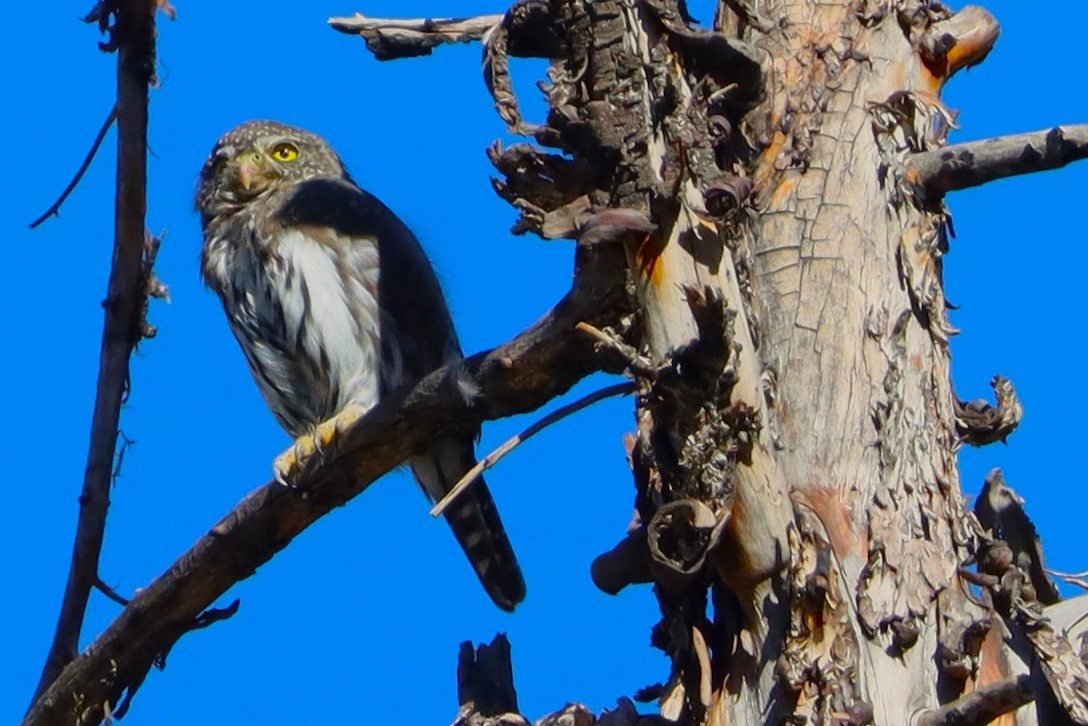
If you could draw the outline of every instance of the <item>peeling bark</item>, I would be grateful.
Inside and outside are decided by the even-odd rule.
[[[1038,613],[1051,594],[1033,585],[1039,566],[1016,547],[991,538],[964,504],[956,462],[959,446],[1005,440],[1024,414],[1011,383],[995,377],[996,404],[959,401],[950,382],[949,323],[941,269],[951,234],[944,193],[1016,173],[1052,168],[1083,157],[1079,127],[945,148],[957,116],[938,97],[951,75],[984,59],[1001,33],[994,16],[972,5],[955,14],[941,3],[905,0],[812,3],[775,0],[721,0],[712,29],[697,27],[677,0],[553,0],[541,14],[559,38],[550,44],[546,120],[525,121],[506,72],[526,3],[518,3],[484,35],[486,80],[508,129],[535,142],[490,149],[498,193],[521,213],[513,229],[552,238],[573,235],[587,215],[614,206],[647,211],[656,227],[651,234],[628,238],[626,257],[633,316],[612,329],[582,328],[637,381],[636,431],[627,444],[635,482],[635,520],[626,536],[593,564],[593,581],[606,593],[653,582],[663,616],[652,642],[672,659],[667,680],[640,695],[657,699],[662,717],[689,723],[964,723],[1000,715],[1017,723],[1042,723],[1045,697],[1078,714],[1078,671]],[[1047,679],[1027,678],[1034,662]]]

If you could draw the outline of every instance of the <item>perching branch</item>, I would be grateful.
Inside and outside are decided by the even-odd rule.
[[[1060,168],[1068,164],[1088,157],[1088,124],[1077,124],[1029,133],[999,137],[949,146],[915,154],[908,158],[907,179],[920,187],[927,199],[936,200],[948,192],[969,188],[1007,177]]]
[[[155,4],[134,0],[118,0],[114,3],[101,3],[97,10],[114,18],[108,47],[118,49],[117,92],[118,150],[113,263],[104,307],[105,316],[96,399],[72,562],[54,638],[35,695],[35,701],[76,656],[86,608],[92,588],[99,581],[98,568],[108,509],[121,406],[128,392],[130,355],[140,339],[140,322],[145,301],[144,272],[148,90],[153,77],[155,61]]]
[[[940,708],[921,715],[917,722],[917,726],[979,726],[991,723],[1003,714],[1010,713],[1034,700],[1029,675],[1020,675],[1015,678],[988,684],[977,688],[958,699]]]
[[[117,104],[115,103],[99,131],[90,149],[70,182],[53,204],[29,225],[31,229],[35,229],[52,216],[59,216],[59,209],[78,185],[95,157],[109,130],[117,118]]]
[[[396,391],[345,433],[338,455],[304,473],[299,486],[290,489],[272,481],[252,492],[155,581],[140,591],[108,629],[53,682],[27,715],[24,726],[97,723],[106,703],[114,704],[137,689],[154,663],[161,661],[181,636],[198,626],[200,615],[234,584],[250,576],[316,520],[358,495],[378,478],[426,448],[434,439],[479,425],[480,421],[533,411],[603,365],[592,341],[573,329],[583,319],[600,326],[615,324],[629,309],[623,285],[623,254],[618,245],[606,244],[577,250],[575,283],[570,293],[537,323],[505,345],[436,371],[410,390]],[[457,380],[467,374],[478,384],[480,395],[472,401],[466,401]]]

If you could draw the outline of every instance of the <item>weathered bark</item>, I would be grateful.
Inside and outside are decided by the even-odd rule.
[[[849,2],[721,0],[713,29],[697,28],[677,0],[522,2],[479,34],[485,45],[485,77],[508,128],[562,154],[525,144],[489,152],[502,176],[495,189],[521,212],[515,231],[566,237],[585,213],[613,206],[649,211],[658,231],[626,249],[636,319],[622,329],[589,332],[624,357],[639,386],[637,435],[630,444],[639,525],[593,565],[594,581],[608,593],[639,582],[654,582],[663,615],[654,640],[673,660],[667,684],[655,690],[663,717],[699,723],[980,723],[1003,714],[1017,723],[1048,723],[1047,699],[1078,720],[1087,704],[1083,667],[1042,617],[1038,563],[1010,554],[1002,573],[968,581],[968,565],[1000,550],[1006,529],[985,531],[965,505],[955,461],[959,446],[1004,440],[1023,416],[1011,382],[996,377],[997,405],[960,402],[952,387],[942,266],[950,222],[942,194],[1003,176],[1051,168],[1083,157],[1080,127],[942,149],[954,118],[938,97],[949,76],[984,59],[1000,33],[994,17],[976,6],[954,14],[939,3],[904,0]],[[508,78],[506,60],[535,30],[549,36],[548,118],[540,125],[523,120]]]

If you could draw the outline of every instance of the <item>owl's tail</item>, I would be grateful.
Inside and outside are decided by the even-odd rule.
[[[492,497],[483,479],[479,478],[455,499],[445,511],[444,515],[487,593],[498,607],[510,613],[524,599],[526,590],[523,576]],[[433,446],[426,456],[414,459],[410,463],[414,475],[430,498],[437,500],[444,496],[476,462],[472,440],[445,439]]]

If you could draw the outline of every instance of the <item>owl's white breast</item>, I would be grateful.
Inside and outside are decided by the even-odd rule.
[[[339,394],[335,408],[341,408],[349,402],[370,406],[378,401],[380,373],[380,316],[377,297],[379,258],[377,247],[365,240],[354,240],[335,247],[318,242],[299,229],[288,229],[278,233],[271,244],[286,263],[281,269],[296,279],[273,287],[281,292],[281,302],[288,338],[301,347],[296,353],[324,363],[322,370]]]

